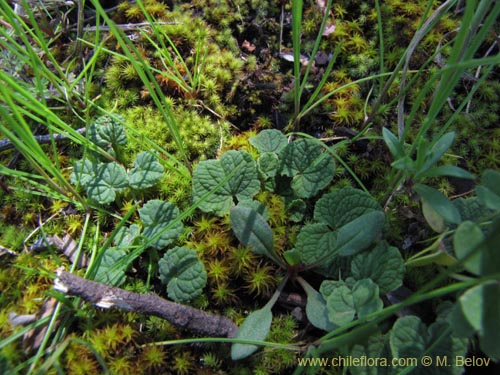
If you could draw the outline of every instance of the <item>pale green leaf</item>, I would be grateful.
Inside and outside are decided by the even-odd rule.
[[[272,316],[271,305],[267,305],[263,308],[250,313],[239,329],[236,336],[237,339],[256,340],[263,341],[269,333],[272,321]],[[247,357],[255,352],[259,348],[256,345],[235,343],[231,348],[231,356],[232,360],[239,360]]]
[[[317,328],[321,329],[328,332],[336,328],[336,326],[329,321],[328,315],[328,311],[327,307],[326,302],[322,295],[306,282],[301,284],[305,291],[307,295],[306,312],[307,317],[310,323]]]
[[[124,168],[116,163],[109,163],[105,164],[101,163],[95,163],[93,171],[93,176],[92,180],[88,181],[84,187],[89,197],[102,204],[110,203],[114,201],[116,197],[116,193],[121,191],[128,186],[128,181],[126,172]]]
[[[238,206],[231,208],[230,221],[232,229],[236,236],[243,245],[250,246],[255,253],[265,255],[279,264],[281,263],[274,249],[273,236],[272,230],[264,219],[258,212],[251,208],[238,205]]]
[[[140,227],[136,224],[132,224],[129,228],[124,226],[120,228],[114,238],[114,242],[117,248],[126,248],[134,244],[135,240],[139,237],[140,233]]]
[[[114,201],[116,197],[116,193],[121,191],[128,186],[127,174],[124,168],[116,163],[110,163],[92,162],[86,159],[85,160],[74,163],[74,169],[70,177],[72,183],[82,185],[90,198],[102,204],[110,203]]]
[[[105,148],[115,145],[123,145],[127,144],[127,139],[124,127],[120,121],[124,121],[123,116],[116,115],[113,117],[109,115],[105,115],[100,117],[93,123],[89,125],[86,135],[87,139],[88,139],[100,147]]]
[[[74,185],[78,185],[85,186],[93,180],[96,172],[97,164],[92,162],[87,159],[82,159],[84,160],[79,160],[74,163],[73,170],[70,176],[70,180]]]
[[[200,295],[207,282],[207,274],[203,264],[199,259],[196,251],[183,247],[174,247],[167,252],[159,262],[159,272],[162,283],[167,284],[168,297],[177,302],[186,302]]]
[[[422,199],[426,201],[432,208],[448,222],[456,224],[460,223],[461,219],[460,214],[458,210],[442,193],[435,189],[429,186],[422,184],[415,184],[413,188],[419,195]]]
[[[356,313],[352,291],[345,285],[338,285],[326,299],[327,303],[328,313],[329,320],[336,325],[341,326],[350,322],[353,320]]]
[[[371,279],[363,279],[357,281],[354,285],[352,289],[353,302],[358,318],[361,318],[372,313],[382,310],[383,307],[383,303],[379,296],[379,289],[378,285],[374,283]]]
[[[470,253],[475,252],[475,254],[468,258],[464,263],[465,268],[470,272],[480,276],[482,266],[483,258],[481,253],[478,248],[483,241],[485,237],[480,227],[476,224],[470,221],[465,221],[459,225],[453,237],[453,244],[455,253],[459,260],[465,259]]]
[[[425,219],[428,224],[435,232],[440,233],[444,232],[446,229],[446,224],[444,219],[426,200],[422,200],[422,212]]]
[[[463,179],[474,179],[475,177],[473,174],[459,167],[451,165],[444,165],[442,166],[434,167],[420,174],[420,178],[427,178],[443,176],[455,177]]]

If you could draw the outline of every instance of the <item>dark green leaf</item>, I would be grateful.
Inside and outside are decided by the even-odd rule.
[[[158,249],[162,249],[176,240],[182,232],[183,228],[183,224],[179,221],[175,221],[179,215],[179,211],[177,207],[171,203],[158,200],[149,200],[139,211],[139,215],[144,225],[143,234],[148,240],[152,240],[150,246]]]
[[[335,247],[339,255],[344,256],[349,256],[354,255],[363,250],[372,244],[374,240],[378,237],[384,225],[385,219],[385,214],[381,211],[373,211],[357,218],[351,221],[347,224],[341,227],[338,231]]]
[[[462,311],[469,324],[478,332],[480,341],[481,348],[485,354],[497,361],[500,360],[500,290],[499,282],[495,281],[482,284],[466,291],[459,299]]]
[[[104,253],[101,259],[101,262],[97,271],[94,281],[103,283],[108,285],[115,286],[120,286],[125,280],[125,272],[129,265],[128,263],[123,263],[122,259],[123,259],[126,254],[124,250],[113,248],[108,248]],[[121,264],[121,266],[117,266],[117,264]]]
[[[351,265],[351,271],[354,278],[358,280],[368,278],[374,281],[379,287],[381,296],[389,292],[396,289],[401,286],[404,275],[404,261],[399,250],[395,247],[390,246],[384,241],[378,244],[371,250],[357,254],[353,259]]]
[[[146,189],[156,184],[161,178],[163,176],[164,170],[163,166],[159,162],[157,156],[151,152],[142,152],[136,156],[134,163],[134,168],[131,169],[128,177],[130,186],[135,189]]]
[[[353,188],[348,187],[340,189],[337,189],[329,193],[323,195],[316,203],[314,211],[314,217],[315,221],[328,224],[332,230],[336,230],[355,219],[363,215],[376,210],[381,210],[380,206],[376,200],[369,194],[361,190]]]
[[[175,247],[168,251],[159,262],[159,272],[162,283],[167,284],[168,297],[177,302],[186,302],[200,295],[207,282],[207,275],[203,264],[199,259],[196,251],[183,247]]]
[[[196,202],[211,192],[212,192],[198,207],[205,212],[213,212],[220,216],[224,215],[234,204],[234,197],[240,200],[251,199],[260,189],[260,182],[258,178],[256,163],[248,153],[244,151],[228,151],[221,156],[220,160],[209,160],[200,162],[194,172],[193,177],[193,197]]]
[[[330,229],[326,224],[312,224],[303,226],[297,238],[296,247],[297,251],[301,254],[302,263],[306,265],[312,264],[317,261],[321,261],[319,265],[324,265],[329,263],[335,255],[335,247],[337,240],[337,234]]]
[[[334,159],[327,153],[322,152],[321,148],[315,141],[308,139],[300,139],[289,144],[285,147],[281,156],[282,163],[281,166],[281,174],[292,178],[291,186],[296,195],[301,198],[311,198],[328,185],[333,178],[335,167]]]

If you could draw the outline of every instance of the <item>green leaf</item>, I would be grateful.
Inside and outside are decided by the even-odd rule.
[[[284,134],[277,130],[273,129],[269,129],[261,131],[257,136],[249,138],[249,141],[261,154],[266,153],[279,153],[288,143],[287,138]]]
[[[399,159],[398,159],[391,163],[392,167],[398,170],[401,170],[407,173],[413,173],[415,170],[415,163],[409,156],[405,156]]]
[[[86,160],[75,162],[74,169],[70,177],[71,183],[83,185],[89,197],[102,204],[112,203],[116,197],[116,193],[125,189],[128,185],[127,175],[124,168],[116,163],[107,163],[93,162]]]
[[[207,274],[203,264],[199,259],[196,251],[183,247],[174,247],[165,254],[158,264],[160,277],[162,283],[167,284],[168,297],[177,302],[186,302],[200,295],[207,282]]]
[[[362,317],[383,309],[383,303],[379,296],[379,288],[371,279],[363,279],[353,282],[345,282],[341,281],[333,283],[328,283],[324,281],[321,286],[320,290],[326,300],[328,311],[328,316],[330,321],[335,324],[341,326],[352,321],[356,315]]]
[[[478,249],[479,245],[483,242],[485,237],[480,227],[476,224],[470,221],[465,221],[459,225],[453,237],[453,242],[454,250],[459,260],[466,258],[470,253],[475,251],[475,254],[464,263],[465,268],[470,272],[476,275],[480,275],[483,261],[482,253]]]
[[[304,218],[304,214],[305,214],[307,210],[307,206],[305,202],[301,199],[295,199],[286,205],[286,212],[289,220],[293,221],[294,222],[299,222]]]
[[[255,253],[268,256],[271,259],[279,264],[282,264],[274,249],[273,236],[272,230],[264,219],[258,212],[251,208],[238,205],[238,206],[231,208],[230,221],[232,229],[239,241],[246,246],[250,246]]]
[[[131,169],[128,176],[130,186],[135,189],[146,189],[156,184],[162,177],[164,172],[164,168],[159,162],[157,156],[151,152],[142,152],[136,156],[134,163],[134,168]]]
[[[446,319],[438,316],[437,321],[428,328],[417,316],[407,316],[398,319],[391,330],[389,340],[392,356],[394,358],[415,358],[415,365],[418,366],[411,372],[417,374],[432,374],[439,375],[443,374],[458,375],[463,373],[463,367],[455,365],[455,357],[464,357],[467,349],[467,340],[458,338],[453,335],[449,321],[449,315],[448,313]],[[420,358],[425,355],[429,357],[432,361],[432,366],[422,366]],[[395,370],[401,370],[400,366]]]
[[[315,141],[308,139],[300,139],[287,145],[284,149],[281,156],[282,163],[280,173],[285,176],[292,177],[291,187],[297,196],[301,198],[311,198],[328,185],[333,178],[335,167],[334,159],[328,153],[324,153]]]
[[[304,280],[301,284],[305,291],[307,295],[306,312],[307,317],[310,323],[317,328],[324,330],[328,332],[336,328],[336,326],[329,321],[328,315],[328,311],[327,307],[326,302],[322,295],[306,282]]]
[[[381,311],[383,307],[383,303],[379,296],[379,289],[378,285],[374,283],[371,279],[363,279],[357,281],[354,285],[352,289],[352,293],[354,305],[359,319],[377,311]]]
[[[458,224],[462,221],[458,210],[442,193],[435,189],[429,186],[422,184],[416,184],[412,187],[419,195],[425,201],[440,215],[447,221],[451,223]]]
[[[236,338],[250,340],[265,340],[265,339],[269,333],[272,321],[272,317],[271,305],[267,304],[264,308],[255,311],[249,314],[237,332]],[[235,343],[231,348],[231,356],[232,360],[239,360],[247,357],[255,352],[259,347],[255,345]]]
[[[139,215],[144,225],[143,234],[148,240],[151,240],[150,246],[160,250],[170,244],[178,238],[182,232],[183,228],[183,224],[179,221],[175,222],[175,221],[179,215],[179,211],[177,207],[171,203],[160,200],[149,200],[139,211]]]
[[[474,179],[475,177],[473,174],[459,167],[454,166],[450,165],[444,165],[442,166],[434,167],[418,175],[421,178],[429,178],[433,177],[446,176],[455,177],[463,179]]]
[[[488,208],[496,211],[500,210],[500,172],[492,170],[487,170],[482,173],[481,179],[481,185],[476,186],[476,192],[479,200]]]
[[[87,186],[94,178],[95,172],[96,174],[97,164],[92,162],[87,159],[82,160],[74,162],[73,170],[70,176],[70,181],[75,185]]]
[[[444,232],[446,229],[446,224],[444,219],[426,200],[422,200],[422,212],[425,219],[428,224],[435,232],[440,233]]]
[[[447,360],[446,366],[433,366],[429,368],[422,368],[421,372],[426,374],[439,375],[443,374],[460,375],[464,373],[464,366],[457,366],[455,360],[458,357],[465,357],[467,350],[468,339],[458,338],[450,332],[451,326],[448,320],[439,320],[429,326],[428,330],[429,336],[429,340],[427,352],[429,352],[432,358],[446,358]]]
[[[274,178],[277,174],[279,169],[280,161],[276,153],[265,153],[261,154],[257,161],[259,171],[264,178],[267,179]]]
[[[341,326],[350,322],[354,319],[356,311],[354,304],[354,301],[351,289],[344,285],[340,285],[334,289],[330,295],[326,298],[328,311],[328,316],[330,321],[336,325]]]
[[[116,163],[109,163],[105,164],[101,163],[94,164],[92,180],[88,181],[85,187],[85,189],[89,197],[102,204],[112,203],[116,197],[116,193],[121,191],[128,186],[127,174],[124,168]]]
[[[388,347],[388,341],[387,336],[383,336],[380,334],[376,334],[369,337],[367,341],[361,344],[354,345],[350,352],[350,356],[359,360],[362,365],[354,365],[349,367],[349,371],[354,375],[387,375],[392,373],[392,368],[390,365],[390,351]],[[379,366],[373,365],[367,362],[362,361],[367,358],[379,359]]]
[[[349,256],[354,255],[368,247],[379,235],[384,225],[385,219],[385,214],[381,211],[373,211],[357,218],[353,220],[339,229],[335,246],[339,255],[344,256]]]
[[[440,139],[436,141],[431,150],[426,153],[425,160],[424,164],[420,170],[423,171],[427,170],[440,160],[445,153],[451,146],[454,140],[455,136],[455,132],[450,132],[443,135]]]
[[[384,141],[389,149],[395,160],[400,159],[405,157],[405,154],[403,146],[399,140],[391,131],[384,127],[382,130],[382,133]]]
[[[94,123],[90,125],[87,131],[86,137],[95,144],[102,148],[111,147],[114,145],[123,145],[127,144],[127,139],[124,127],[120,121],[124,121],[123,116],[115,116],[115,118],[107,115],[98,118]]]
[[[120,228],[114,238],[114,242],[117,248],[127,248],[133,245],[135,241],[140,235],[140,227],[136,224],[132,224],[129,228],[124,226]]]
[[[353,188],[347,187],[341,189],[337,189],[330,193],[324,194],[316,203],[314,211],[314,217],[315,221],[328,224],[333,230],[338,229],[353,220],[363,215],[378,210],[382,210],[377,201],[369,194],[361,190]]]
[[[199,208],[205,212],[213,212],[217,215],[222,216],[234,205],[234,197],[239,200],[250,199],[260,190],[260,183],[258,176],[256,164],[251,155],[244,151],[228,151],[221,156],[220,160],[213,160],[201,161],[198,165],[193,174],[193,197],[195,201],[201,200],[205,195],[210,194],[200,203]]]
[[[380,290],[380,294],[383,295],[401,286],[405,271],[404,262],[399,250],[395,247],[390,246],[384,241],[378,244],[371,250],[357,254],[353,259],[351,265],[352,276],[357,280],[366,279],[371,279],[377,284]]]
[[[300,251],[302,263],[306,265],[310,265],[321,259],[320,265],[328,264],[336,254],[335,247],[337,240],[337,234],[333,231],[325,224],[310,224],[302,227],[296,241],[296,248],[299,253]]]
[[[125,272],[129,265],[122,262],[120,262],[126,254],[124,250],[113,248],[107,248],[102,256],[100,264],[95,277],[94,281],[103,283],[108,285],[115,286],[120,286],[125,280]],[[118,267],[117,268],[116,264],[119,263],[123,265]]]
[[[429,340],[429,336],[425,325],[417,316],[407,316],[398,319],[394,324],[390,333],[390,346],[393,357],[398,358],[419,358],[426,348]]]
[[[462,312],[468,322],[478,333],[482,351],[496,361],[500,360],[500,287],[498,282],[489,282],[477,286],[466,291],[459,299]]]
[[[320,263],[315,268],[317,272],[327,274],[336,253],[344,256],[353,255],[369,246],[381,231],[385,220],[385,216],[377,202],[368,194],[354,188],[343,188],[324,195],[315,205],[314,218],[318,223],[306,225],[302,228],[297,238],[296,248],[301,254],[303,264],[310,265],[316,262]]]

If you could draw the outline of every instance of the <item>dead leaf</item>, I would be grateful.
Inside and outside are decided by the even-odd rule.
[[[256,46],[248,41],[246,40],[244,40],[242,44],[242,48],[251,53],[252,52],[256,49]]]

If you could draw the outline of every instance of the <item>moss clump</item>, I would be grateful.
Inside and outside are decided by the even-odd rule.
[[[222,120],[216,121],[205,115],[201,114],[195,110],[186,108],[182,106],[176,106],[173,113],[178,129],[189,159],[193,161],[207,159],[213,157],[228,134],[229,128],[228,123]],[[128,149],[130,154],[133,155],[146,148],[149,142],[153,142],[178,159],[182,159],[174,135],[170,130],[165,120],[159,111],[149,106],[139,106],[128,109],[124,114],[126,121],[134,130],[134,135],[129,138]]]

